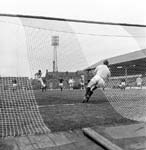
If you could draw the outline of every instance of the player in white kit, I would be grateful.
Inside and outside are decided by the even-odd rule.
[[[40,80],[42,92],[45,90],[45,92],[47,87],[42,78],[42,74],[41,70],[37,70],[39,71],[35,74],[35,77],[39,82]]]
[[[142,90],[142,77],[141,79],[142,75],[138,75],[140,76],[136,79],[136,84],[138,88],[139,86]]]
[[[71,90],[73,90],[74,83],[74,79],[71,77],[68,82],[69,84],[70,91]]]
[[[111,74],[109,69],[108,67],[109,63],[108,60],[104,60],[102,65],[98,65],[95,70],[94,72],[95,74],[93,78],[91,79],[86,88],[86,91],[85,96],[83,102],[84,104],[84,102],[88,102],[90,98],[93,93],[93,91],[97,88],[103,88],[104,90],[105,84],[108,80]]]

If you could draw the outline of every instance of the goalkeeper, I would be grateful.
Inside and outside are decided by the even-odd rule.
[[[98,65],[95,70],[94,72],[95,74],[93,78],[91,79],[86,88],[86,91],[85,96],[83,102],[84,104],[84,102],[88,102],[90,98],[93,93],[93,91],[97,88],[104,88],[105,86],[105,84],[108,80],[111,74],[109,68],[108,69],[109,64],[108,60],[104,60],[102,65]]]

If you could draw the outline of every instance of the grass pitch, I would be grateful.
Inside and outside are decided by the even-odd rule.
[[[107,89],[104,93],[100,90],[96,90],[92,97],[88,103],[82,103],[83,98],[85,91],[79,90],[65,90],[62,92],[58,90],[47,90],[46,92],[42,92],[39,90],[35,90],[34,92],[36,99],[37,103],[39,106],[40,112],[46,125],[50,128],[52,132],[65,131],[72,130],[76,131],[79,129],[86,127],[93,127],[102,126],[100,127],[111,126],[124,125],[136,123],[138,122],[134,121],[125,118],[116,112],[107,99],[104,94],[111,96],[111,100],[115,98],[115,96],[119,96],[119,104],[124,100],[126,103],[126,105],[133,104],[139,102],[139,98],[144,99],[145,99],[145,90],[128,90],[124,91]],[[0,150],[12,149],[9,145],[5,144],[0,138]]]
[[[35,91],[34,91],[36,98],[38,104],[40,108],[40,112],[43,118],[46,125],[50,128],[52,132],[69,130],[80,129],[84,127],[101,126],[114,126],[123,124],[127,124],[136,123],[136,121],[134,121],[124,118],[114,110],[101,90],[96,90],[96,91],[88,103],[82,103],[83,98],[85,91],[81,90],[65,90],[62,92],[58,90],[48,90],[47,92]],[[114,94],[114,91],[110,90],[112,91],[107,91],[111,93],[109,94]],[[132,102],[134,97],[131,97],[131,99],[127,99]],[[118,93],[121,93],[120,89]]]

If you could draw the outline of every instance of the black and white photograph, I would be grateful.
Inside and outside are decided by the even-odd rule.
[[[146,1],[142,0],[77,0],[0,0],[0,150],[146,150]]]

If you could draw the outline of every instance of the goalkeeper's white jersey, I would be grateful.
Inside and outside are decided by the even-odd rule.
[[[100,76],[102,79],[107,80],[108,78],[108,76],[109,78],[111,74],[109,68],[105,65],[100,65],[96,67],[95,71],[96,75]]]

